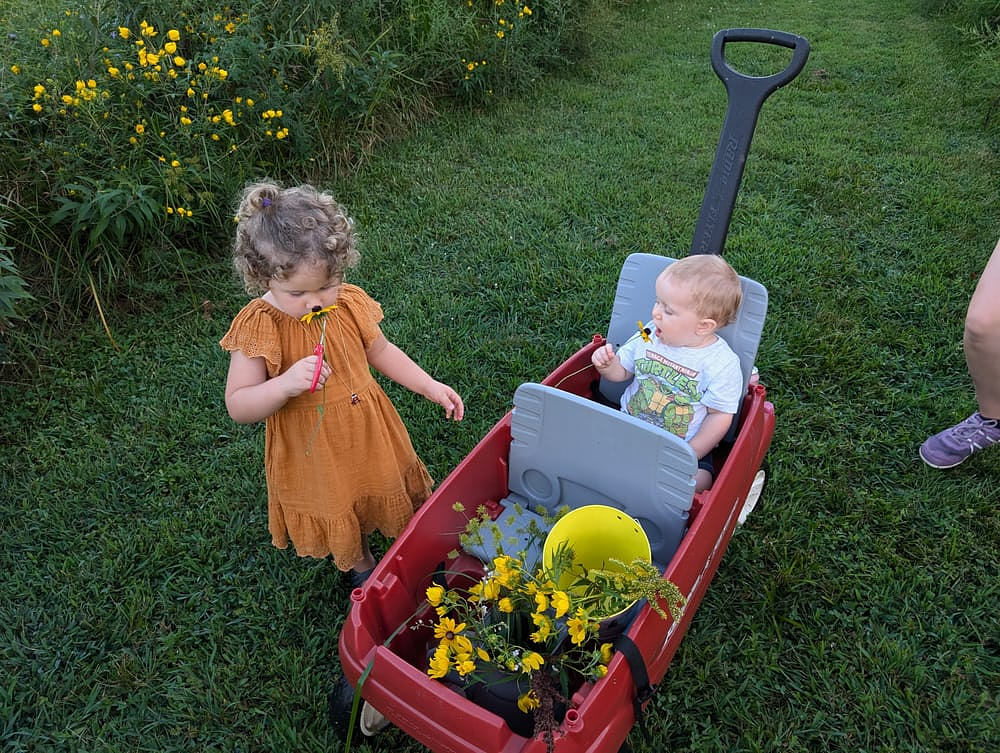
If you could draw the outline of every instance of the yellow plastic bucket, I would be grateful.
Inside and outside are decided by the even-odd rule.
[[[638,558],[647,562],[651,562],[651,551],[648,538],[638,522],[627,514],[610,506],[600,505],[588,505],[570,511],[557,521],[548,534],[543,545],[543,565],[547,568],[551,567],[555,553],[564,542],[573,550],[575,574],[579,575],[579,565],[588,570],[595,569],[619,571],[623,568],[611,562],[612,558],[628,563]],[[574,572],[563,574],[559,584],[561,588],[567,588],[575,578]]]

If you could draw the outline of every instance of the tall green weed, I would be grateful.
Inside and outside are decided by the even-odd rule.
[[[7,243],[7,234],[9,222],[0,217],[0,332],[13,321],[12,320],[22,318],[19,309],[21,305],[32,297],[26,289],[26,285],[10,255],[11,248]]]

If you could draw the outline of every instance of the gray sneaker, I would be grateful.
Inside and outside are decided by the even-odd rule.
[[[962,422],[928,438],[919,449],[920,456],[927,465],[939,469],[953,468],[963,462],[974,453],[1000,442],[1000,422],[996,419],[984,419],[978,411]]]

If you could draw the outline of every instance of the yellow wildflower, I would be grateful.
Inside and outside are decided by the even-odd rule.
[[[608,665],[613,657],[613,643],[603,643],[600,647],[600,661],[604,666]]]
[[[544,659],[541,654],[531,651],[525,654],[522,659],[522,663],[525,669],[525,672],[537,670],[544,664]]]
[[[476,663],[470,658],[464,658],[460,659],[456,659],[455,667],[461,677],[465,677],[476,669]]]
[[[180,40],[180,34],[178,30],[174,29],[170,29],[167,33],[167,37],[171,42],[175,42]]]
[[[443,597],[445,592],[445,588],[441,586],[435,585],[427,588],[426,593],[427,600],[430,604],[430,605],[435,607],[439,606]]]
[[[551,605],[555,611],[555,617],[558,619],[566,614],[570,607],[570,600],[568,594],[563,591],[556,590],[552,593],[551,600]]]
[[[449,646],[453,645],[457,636],[466,628],[466,623],[456,623],[451,617],[443,617],[435,627],[434,631],[434,635],[436,639],[440,640],[440,645]]]
[[[567,621],[567,627],[572,643],[578,645],[582,644],[588,634],[587,622],[579,617],[574,617]]]
[[[528,713],[533,710],[540,707],[540,701],[533,690],[531,690],[517,698],[517,707],[524,713]]]
[[[118,33],[121,38],[127,40],[130,36],[130,32],[129,28],[121,25],[118,29]]]
[[[447,648],[442,645],[437,647],[430,658],[427,673],[431,678],[442,678],[446,676],[450,668],[450,659]]]
[[[552,631],[552,623],[550,619],[543,614],[535,613],[532,616],[532,621],[538,629],[529,636],[532,641],[536,643],[543,643],[547,641]]]

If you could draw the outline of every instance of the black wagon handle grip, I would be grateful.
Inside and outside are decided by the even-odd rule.
[[[735,28],[721,30],[713,37],[711,60],[713,68],[725,86],[728,98],[727,111],[696,227],[690,254],[722,253],[746,160],[759,114],[764,102],[774,91],[790,82],[803,70],[811,48],[806,38],[790,33],[766,29]],[[784,70],[768,76],[749,76],[733,69],[725,58],[725,45],[731,42],[747,42],[778,45],[792,50],[791,60]]]
[[[722,29],[713,36],[711,59],[712,67],[729,90],[730,81],[739,81],[740,85],[749,87],[761,95],[761,102],[775,90],[792,81],[804,69],[810,50],[810,45],[804,37],[776,30],[749,28]],[[751,42],[781,46],[793,50],[792,57],[787,67],[782,71],[769,76],[759,77],[748,76],[732,69],[725,58],[725,45],[730,42]]]

